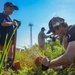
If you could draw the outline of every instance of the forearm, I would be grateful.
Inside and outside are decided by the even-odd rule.
[[[51,36],[46,36],[45,34],[44,38],[49,38]]]
[[[13,25],[13,22],[4,22],[0,25],[5,26],[9,26]]]
[[[69,43],[67,49],[65,53],[59,57],[55,59],[50,62],[49,67],[51,68],[63,65],[63,66],[67,66],[65,65],[75,63],[75,41],[73,41]]]
[[[51,60],[51,62],[49,64],[49,68],[54,68],[58,66],[62,66],[60,65],[67,66],[65,65],[70,64],[70,62],[67,55],[65,54],[63,55],[62,55],[59,57],[55,59]]]

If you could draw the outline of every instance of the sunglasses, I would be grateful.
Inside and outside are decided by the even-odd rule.
[[[51,30],[54,35],[56,33],[54,32],[60,28],[57,26],[51,29]]]

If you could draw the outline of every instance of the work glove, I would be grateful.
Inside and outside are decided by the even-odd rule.
[[[42,70],[47,70],[49,67],[50,60],[46,57],[44,56],[40,56],[42,57],[38,57],[35,61],[36,66],[42,66]]]
[[[42,70],[44,71],[48,69],[49,67],[50,61],[47,57],[43,57],[42,66]]]
[[[49,67],[42,64],[42,70],[45,71],[49,68]]]

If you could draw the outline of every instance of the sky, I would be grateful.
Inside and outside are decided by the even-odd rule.
[[[33,24],[32,29],[32,43],[33,45],[38,43],[38,33],[40,32],[41,28],[41,27],[45,27],[46,29],[45,33],[47,32],[49,28],[48,27],[48,23],[52,17],[59,16],[65,19],[65,22],[67,22],[69,26],[70,25],[75,24],[75,8],[74,10],[75,6],[75,0],[0,0],[0,12],[4,11],[3,10],[4,4],[7,2],[11,2],[16,5],[17,5],[19,9],[18,11],[13,11],[15,12],[11,15],[9,16],[13,19],[11,20],[15,19],[20,20],[22,24],[21,25],[17,32],[17,42],[16,46],[18,47],[22,47],[24,46],[29,47],[30,45],[30,29],[29,25],[30,23]]]

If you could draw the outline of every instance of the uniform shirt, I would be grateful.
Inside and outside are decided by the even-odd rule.
[[[66,35],[67,37],[67,42],[75,41],[75,25],[72,25],[68,27],[68,31]]]
[[[45,44],[45,38],[47,38],[51,36],[46,36],[44,32],[42,31],[40,31],[38,35],[38,44],[41,46]]]
[[[4,13],[0,13],[0,44],[4,45],[5,40],[6,36],[7,33],[8,35],[8,37],[7,42],[8,42],[13,32],[13,26],[12,25],[10,26],[2,26],[1,23],[6,22],[12,22],[11,18],[5,14]]]

